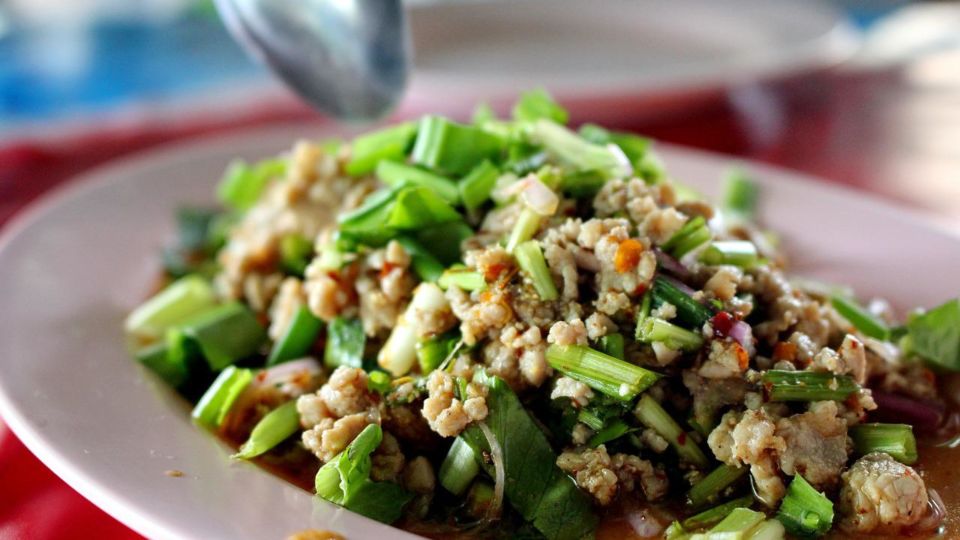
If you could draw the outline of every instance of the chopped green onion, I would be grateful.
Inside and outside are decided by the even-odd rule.
[[[601,430],[605,424],[604,419],[599,416],[593,411],[586,408],[579,409],[577,416],[577,421],[586,425],[591,429],[595,431]]]
[[[625,435],[629,434],[639,429],[630,426],[621,419],[614,419],[610,424],[602,428],[589,439],[588,446],[595,448],[600,445],[617,439]]]
[[[376,370],[369,372],[367,386],[369,390],[379,393],[381,395],[385,395],[391,388],[391,377],[387,372]]]
[[[736,467],[725,464],[721,464],[700,481],[692,487],[688,493],[688,500],[691,506],[696,507],[702,506],[717,499],[725,489],[734,483],[745,475],[747,471],[747,467]]]
[[[813,488],[801,475],[797,474],[791,482],[776,517],[785,527],[792,534],[805,537],[824,535],[831,529],[834,516],[833,503],[822,493]]]
[[[549,93],[542,89],[538,89],[522,93],[520,98],[513,108],[512,115],[515,120],[523,122],[532,122],[541,119],[551,120],[559,124],[566,124],[569,118],[568,112],[553,100]]]
[[[660,248],[669,253],[676,258],[680,258],[711,239],[712,235],[703,216],[697,216],[690,220],[665,243]]]
[[[486,287],[486,282],[484,277],[481,273],[469,269],[465,267],[451,267],[445,271],[438,280],[437,283],[440,287],[446,290],[455,285],[462,290],[467,291],[479,290]]]
[[[483,160],[495,158],[500,152],[503,144],[499,137],[477,127],[459,124],[438,116],[426,116],[420,120],[417,137],[411,155],[412,161],[417,164],[453,175],[464,175]]]
[[[456,221],[420,229],[415,234],[417,242],[431,253],[444,265],[450,265],[461,261],[461,248],[464,241],[474,235],[473,229],[463,221]]]
[[[767,519],[750,530],[744,540],[785,540],[785,528],[781,522],[776,519]]]
[[[608,355],[621,360],[625,360],[625,343],[624,336],[619,333],[612,333],[601,337],[599,343],[601,351]]]
[[[470,445],[458,436],[453,442],[440,468],[439,475],[440,484],[449,492],[458,496],[464,492],[478,474],[480,468],[476,454]]]
[[[411,258],[411,264],[414,270],[422,281],[433,282],[440,278],[444,271],[444,266],[434,255],[413,238],[408,235],[402,235],[397,237],[398,241]]]
[[[757,265],[759,260],[756,247],[752,242],[738,240],[736,241],[714,241],[704,250],[700,257],[701,261],[709,265],[731,265],[743,268],[751,268]]]
[[[416,125],[412,123],[404,123],[357,137],[351,144],[351,158],[344,168],[350,176],[360,176],[373,172],[381,160],[402,160],[408,152],[416,131]]]
[[[419,366],[422,375],[427,375],[435,369],[439,367],[455,348],[460,339],[458,335],[454,334],[450,335],[439,336],[429,339],[420,341],[417,345],[416,353]]]
[[[572,198],[581,199],[591,198],[596,195],[606,182],[607,179],[601,171],[593,170],[586,170],[582,171],[574,171],[566,173],[562,178],[560,186],[561,190]]]
[[[768,370],[762,374],[762,381],[770,401],[815,401],[830,400],[843,401],[860,388],[851,377],[822,372],[775,370]]]
[[[482,518],[488,515],[490,506],[495,496],[495,491],[494,486],[487,482],[478,479],[471,487],[467,494],[465,507],[468,515],[477,518]]]
[[[518,245],[514,251],[514,255],[521,270],[531,281],[541,299],[545,301],[556,300],[559,295],[542,253],[539,243],[535,240],[529,240]]]
[[[313,253],[313,245],[311,241],[298,234],[292,234],[282,237],[280,244],[280,251],[281,267],[290,274],[297,276],[302,277]]]
[[[682,524],[683,528],[694,530],[703,528],[712,525],[721,521],[736,508],[747,508],[755,501],[751,495],[747,495],[727,502],[700,512],[683,520]]]
[[[253,378],[252,370],[229,366],[221,372],[197,403],[191,414],[195,421],[209,428],[214,429],[220,426],[235,401],[246,388]]]
[[[488,122],[494,121],[497,119],[495,113],[489,104],[485,102],[480,102],[475,108],[471,117],[471,123],[476,126],[480,126]]]
[[[690,535],[678,521],[673,521],[664,532],[664,540],[687,540]]]
[[[264,416],[253,429],[247,441],[240,447],[238,453],[232,457],[240,459],[250,459],[261,455],[270,450],[300,430],[300,419],[295,400],[291,400],[281,405]]]
[[[885,341],[890,339],[890,328],[883,321],[876,317],[860,306],[854,301],[841,296],[831,296],[831,304],[836,311],[845,319],[851,323],[856,329],[865,335],[873,338]]]
[[[671,349],[692,352],[700,349],[704,342],[703,338],[699,333],[684,329],[660,318],[652,317],[647,317],[638,325],[638,340],[648,343],[660,343]]]
[[[216,306],[216,294],[208,282],[200,277],[191,275],[180,279],[169,285],[159,293],[142,304],[129,314],[125,322],[125,330],[129,333],[140,337],[159,338],[169,328]]]
[[[256,203],[269,181],[284,176],[287,164],[285,160],[277,159],[268,159],[249,165],[241,160],[236,160],[230,164],[217,188],[217,194],[220,201],[225,205],[234,209],[243,211],[248,209]]]
[[[552,344],[548,347],[546,354],[548,363],[555,369],[570,377],[586,384],[595,390],[621,401],[630,401],[657,381],[660,376],[656,373],[605,354],[585,346]]]
[[[324,365],[331,369],[341,366],[360,368],[363,364],[363,357],[366,344],[366,338],[361,320],[356,318],[337,317],[330,321],[327,327],[327,339],[324,357]]]
[[[312,314],[307,306],[301,306],[294,315],[285,332],[272,348],[267,360],[267,365],[271,366],[306,356],[312,349],[322,326],[322,321]]]
[[[581,126],[579,130],[581,137],[595,144],[601,145],[613,143],[621,149],[637,170],[649,165],[645,158],[650,155],[651,140],[647,138],[628,133],[610,131],[598,125],[589,123]],[[647,178],[642,173],[640,177]]]
[[[181,328],[184,334],[196,342],[211,369],[215,372],[223,369],[239,360],[249,357],[257,353],[266,339],[266,332],[250,309],[240,302],[231,302],[205,312],[183,323]]]
[[[216,250],[222,242],[216,229],[221,225],[225,214],[220,211],[206,208],[183,207],[177,209],[176,215],[177,227],[177,248],[182,251],[190,253],[202,252],[209,253]]]
[[[430,226],[463,220],[462,216],[455,210],[445,200],[428,188],[411,186],[397,192],[396,201],[386,225],[397,230],[418,230]]]
[[[498,179],[500,175],[500,171],[489,160],[485,160],[475,167],[459,182],[458,187],[464,206],[470,210],[474,210],[478,208],[489,199]]]
[[[723,191],[722,208],[726,215],[742,221],[752,221],[755,214],[759,192],[757,184],[747,177],[743,170],[735,169],[727,173],[724,182]]]
[[[160,342],[136,351],[136,360],[156,373],[169,385],[179,389],[186,383],[189,377],[189,370],[182,355],[173,355],[169,353],[169,347],[167,343]],[[176,333],[182,336],[181,332]]]
[[[874,452],[884,452],[903,464],[911,465],[917,461],[918,457],[916,442],[911,425],[903,424],[866,423],[855,426],[849,429],[857,454],[864,455]]]
[[[419,168],[394,161],[382,160],[377,166],[375,173],[378,179],[388,186],[396,186],[407,182],[413,185],[429,188],[449,203],[456,205],[459,201],[459,191],[456,183],[450,179]]]
[[[659,275],[654,282],[652,290],[653,299],[660,303],[668,303],[674,306],[677,312],[677,318],[692,329],[699,330],[713,315],[710,309],[699,303],[668,279]]]
[[[509,252],[513,253],[518,245],[533,238],[540,226],[543,217],[535,211],[525,206],[524,206],[519,215],[517,221],[512,229],[504,248]]]
[[[613,151],[608,147],[596,145],[587,141],[568,129],[558,124],[545,119],[540,119],[534,123],[531,134],[533,138],[559,159],[580,170],[592,170],[601,171],[609,178],[622,178],[627,176],[632,172],[629,163],[624,162],[620,151]]]
[[[666,439],[671,446],[675,449],[681,458],[700,468],[705,468],[708,464],[707,457],[688,434],[684,432],[674,419],[665,411],[661,405],[648,395],[644,393],[634,410],[635,415],[641,423],[650,428]]]
[[[733,509],[726,517],[707,532],[692,535],[689,540],[747,540],[750,536],[751,531],[767,518],[764,513],[753,511],[743,507]]]

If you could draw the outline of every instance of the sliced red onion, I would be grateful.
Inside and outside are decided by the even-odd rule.
[[[738,320],[733,323],[728,331],[728,336],[733,339],[746,349],[751,350],[753,346],[753,342],[752,329],[750,325],[742,320]]]
[[[920,431],[933,432],[940,426],[944,418],[945,408],[943,404],[938,402],[917,399],[897,394],[874,390],[871,395],[879,408],[870,413],[871,420],[899,423],[906,423],[912,425]]]
[[[919,533],[929,533],[939,528],[946,517],[946,509],[941,497],[935,489],[928,489],[928,496],[927,513],[922,519],[910,528],[909,532],[911,535]]]
[[[654,252],[659,266],[665,271],[678,277],[678,278],[685,279],[689,277],[690,273],[689,269],[678,260],[670,255],[664,252],[658,248],[654,248]]]
[[[318,377],[322,374],[322,369],[317,360],[311,357],[306,357],[301,359],[285,362],[269,368],[265,369],[259,376],[254,378],[253,384],[260,386],[273,386],[290,382],[296,380],[313,378]]]

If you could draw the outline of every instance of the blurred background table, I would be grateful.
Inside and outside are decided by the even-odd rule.
[[[290,121],[326,123],[283,91],[260,69],[249,63],[223,32],[208,2],[168,2],[146,22],[104,20],[65,36],[28,20],[43,2],[34,2],[19,27],[8,16],[28,2],[0,2],[0,227],[28,203],[72,177],[108,161],[159,145],[198,136]],[[851,3],[844,6],[863,28],[876,33],[872,51],[836,68],[799,77],[733,87],[683,110],[664,115],[622,116],[613,127],[632,130],[667,141],[797,169],[923,211],[949,228],[960,231],[960,41],[918,44],[908,55],[886,51],[879,45],[904,26],[913,30],[960,19],[957,5],[932,5],[896,28],[881,18],[903,2]],[[8,429],[0,427],[0,538],[133,538],[137,536],[74,492],[30,454]],[[572,106],[574,121],[590,119],[590,100]],[[181,69],[172,73],[161,68],[175,61]]]

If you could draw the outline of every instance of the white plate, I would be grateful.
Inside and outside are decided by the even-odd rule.
[[[520,90],[543,86],[568,101],[578,98],[605,98],[633,108],[656,105],[658,109],[686,102],[696,95],[733,85],[826,67],[848,57],[858,45],[858,34],[835,9],[820,1],[768,0],[673,0],[666,2],[659,0],[512,0],[508,1],[420,0],[410,11],[416,67],[410,99],[416,103],[418,97],[436,107],[438,103],[471,107],[479,100],[512,100]]]
[[[3,322],[0,326],[0,414],[30,450],[74,488],[133,529],[151,538],[246,539],[280,538],[311,526],[347,533],[351,539],[409,536],[333,507],[247,463],[230,462],[226,445],[190,424],[186,404],[126,355],[120,321],[145,296],[158,269],[158,249],[172,230],[172,211],[182,203],[211,203],[211,189],[228,161],[237,156],[256,158],[288,147],[298,136],[331,134],[288,127],[185,144],[106,167],[50,196],[11,224],[0,239],[0,296],[3,300]],[[782,231],[799,269],[810,275],[852,283],[860,294],[885,294],[900,307],[935,304],[960,292],[960,239],[903,210],[785,171],[757,165],[749,167],[763,185],[762,218]],[[726,158],[665,146],[661,152],[674,175],[708,194],[716,194],[718,176],[730,164]],[[181,479],[165,476],[167,470],[184,471]]]

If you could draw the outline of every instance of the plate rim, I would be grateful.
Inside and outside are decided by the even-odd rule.
[[[59,207],[96,189],[102,184],[121,182],[134,171],[199,158],[224,146],[285,133],[322,136],[347,131],[337,125],[296,122],[284,122],[249,128],[227,133],[204,134],[158,145],[96,166],[56,186],[22,208],[0,229],[0,257],[4,256],[8,246],[18,237]],[[45,436],[41,426],[35,425],[0,384],[0,416],[14,435],[47,467],[78,493],[131,529],[150,538],[163,537],[190,538],[189,533],[179,529],[176,523],[157,519],[142,511],[139,506],[117,496],[115,490],[85,471],[70,459],[69,449],[57,446]],[[843,184],[832,183],[823,178],[773,165],[714,152],[657,142],[655,147],[667,159],[690,159],[701,162],[737,164],[759,175],[776,175],[777,181],[797,186],[815,185],[850,202],[892,218],[916,222],[926,228],[960,241],[960,233],[915,208],[901,205]]]

